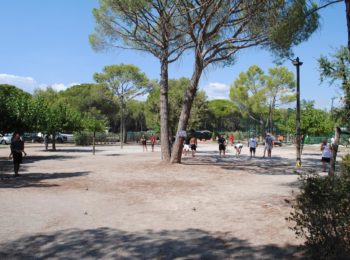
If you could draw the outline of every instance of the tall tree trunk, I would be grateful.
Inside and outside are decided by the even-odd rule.
[[[350,52],[350,0],[345,0],[346,12],[347,27],[348,41],[348,49]]]
[[[190,86],[187,90],[185,94],[184,100],[181,113],[178,124],[177,133],[180,131],[186,131],[188,123],[193,102],[197,91],[199,80],[204,69],[202,60],[200,57],[200,50],[197,50],[197,54],[199,52],[196,56],[195,70],[194,71],[191,79]],[[182,150],[184,139],[185,138],[177,135],[175,142],[173,146],[173,151],[171,159],[171,163],[181,163]]]
[[[168,93],[168,62],[167,58],[163,58],[161,61],[161,70],[160,93],[160,123],[161,127],[160,131],[161,137],[161,150],[162,160],[166,162],[169,162],[171,157],[170,145],[169,140],[169,120],[168,116],[169,116]]]
[[[126,124],[124,120],[123,129],[123,143],[127,143],[127,135]]]
[[[335,134],[334,143],[332,145],[332,150],[333,150],[331,159],[330,163],[329,176],[330,176],[334,177],[335,173],[335,167],[337,154],[338,150],[339,142],[341,131],[339,127],[336,127],[335,130]]]
[[[123,149],[123,144],[124,138],[123,134],[124,124],[124,98],[122,93],[121,100],[121,111],[120,128],[120,137],[119,135],[120,143],[120,148]]]
[[[268,127],[269,131],[272,135],[273,131],[273,127],[272,125],[273,117],[272,112],[273,114],[272,109],[272,104],[270,104],[269,108],[269,112]]]
[[[53,139],[52,140],[52,148],[55,152],[56,148],[56,134],[52,134]]]
[[[94,129],[93,134],[93,155],[95,155],[95,144],[96,136],[96,132]]]

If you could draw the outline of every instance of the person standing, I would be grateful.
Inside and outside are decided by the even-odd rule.
[[[195,157],[195,155],[197,144],[197,138],[194,136],[192,136],[190,140],[190,144],[192,155],[192,157]]]
[[[267,151],[269,159],[270,157],[271,159],[271,155],[273,146],[273,142],[274,140],[270,133],[267,133],[267,134],[265,138],[265,145],[264,156],[262,157],[265,157],[265,152]]]
[[[323,139],[320,149],[322,152],[322,157],[321,159],[323,168],[323,172],[326,172],[326,166],[327,162],[329,165],[332,154],[332,145],[327,143],[327,139]]]
[[[225,158],[226,142],[225,138],[221,135],[220,134],[218,139],[219,149],[220,157],[221,157],[223,153],[223,155]]]
[[[251,159],[254,155],[255,158],[256,149],[258,145],[255,136],[253,136],[253,137],[249,139],[248,144],[249,149],[250,147],[250,157]]]
[[[11,140],[11,147],[10,145],[11,152],[9,158],[12,159],[13,159],[14,169],[14,176],[17,177],[21,175],[18,173],[20,168],[20,164],[22,163],[23,154],[26,155],[25,151],[24,150],[24,142],[21,140],[20,135],[18,132],[15,132]]]
[[[231,146],[233,146],[234,141],[234,137],[233,133],[231,133],[229,138],[230,140]]]
[[[154,151],[154,146],[156,142],[156,137],[152,134],[151,133],[150,140],[152,151],[153,153]]]
[[[44,139],[45,151],[48,151],[48,149],[49,137],[47,133],[44,137]]]
[[[143,153],[145,150],[148,151],[147,146],[147,140],[144,134],[142,135],[140,140],[143,148]]]

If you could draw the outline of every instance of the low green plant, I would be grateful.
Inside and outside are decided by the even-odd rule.
[[[346,155],[343,159],[341,166],[341,172],[334,177],[320,175],[311,173],[301,177],[301,185],[300,192],[292,203],[293,212],[287,219],[295,224],[291,229],[295,232],[296,236],[305,239],[304,247],[306,256],[315,259],[349,259],[350,255],[350,155]]]
[[[78,133],[74,133],[74,141],[76,145],[84,146],[88,146],[92,144],[92,137],[91,133],[85,132],[76,132]]]

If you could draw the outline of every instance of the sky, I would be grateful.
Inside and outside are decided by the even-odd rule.
[[[160,79],[160,66],[159,61],[149,54],[134,51],[115,49],[103,52],[95,52],[89,44],[88,37],[94,30],[95,23],[92,13],[92,9],[98,6],[98,0],[0,0],[0,84],[11,84],[31,93],[37,88],[43,88],[50,86],[58,90],[63,90],[75,84],[94,82],[93,74],[101,71],[104,66],[115,64],[133,64],[137,66],[151,79]],[[326,83],[320,83],[317,59],[322,55],[328,55],[341,45],[347,45],[347,34],[344,2],[329,7],[321,11],[321,25],[319,30],[315,32],[309,40],[294,48],[293,51],[303,63],[301,70],[301,98],[315,101],[316,107],[329,109],[331,105],[331,99],[336,96],[335,105],[339,104],[340,89],[336,86],[330,86]],[[266,71],[270,68],[275,67],[273,55],[259,48],[250,48],[239,53],[235,64],[229,67],[221,68],[215,68],[211,67],[206,70],[200,81],[200,88],[206,91],[209,99],[222,98],[228,98],[230,86],[238,76],[240,72],[244,72],[252,65],[257,65]],[[193,63],[190,53],[185,55],[177,62],[171,65],[169,71],[169,78],[191,77]],[[295,73],[295,68],[290,61],[286,61],[282,65]]]

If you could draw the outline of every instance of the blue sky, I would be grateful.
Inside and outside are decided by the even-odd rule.
[[[59,90],[65,89],[73,84],[93,82],[93,74],[100,71],[106,65],[125,63],[131,63],[136,65],[152,79],[159,79],[159,62],[151,55],[134,51],[116,50],[100,53],[94,52],[88,43],[88,37],[94,28],[94,21],[91,10],[99,5],[97,0],[0,0],[0,83],[13,84],[29,92],[36,88],[41,88],[49,85]],[[326,84],[320,84],[316,60],[321,54],[326,55],[333,52],[336,47],[347,44],[345,10],[344,2],[327,8],[321,11],[321,27],[309,40],[294,49],[295,54],[304,62],[301,68],[301,98],[309,100],[315,100],[317,107],[329,109],[332,97],[340,96],[340,91],[335,87],[330,87]],[[229,87],[241,71],[246,71],[251,65],[256,64],[265,70],[274,66],[273,57],[267,52],[257,48],[253,48],[239,53],[236,64],[230,67],[206,70],[200,82],[200,87],[206,91],[209,98],[228,98]],[[185,55],[180,61],[171,65],[169,74],[170,78],[190,77],[193,66],[190,55]],[[296,68],[288,61],[282,64],[294,72]]]

